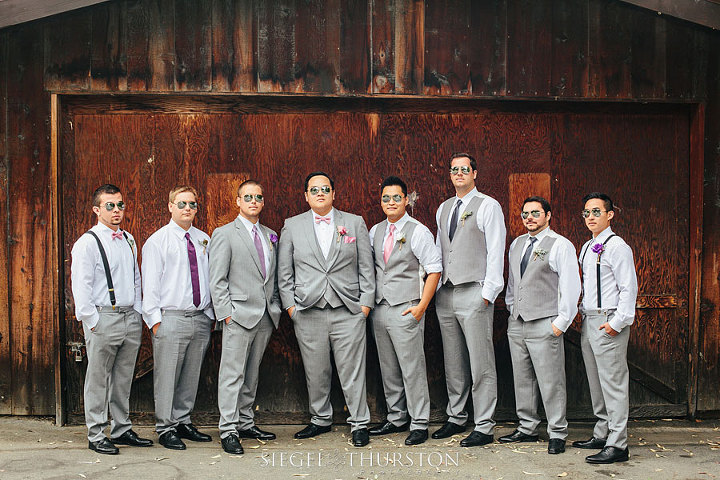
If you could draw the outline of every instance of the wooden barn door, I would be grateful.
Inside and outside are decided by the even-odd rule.
[[[589,237],[579,213],[583,194],[596,190],[610,192],[620,209],[612,226],[634,249],[640,285],[637,322],[632,330],[630,350],[632,415],[637,416],[682,415],[686,412],[688,304],[688,111],[682,107],[602,106],[544,107],[540,104],[437,102],[414,100],[388,102],[346,99],[338,106],[332,100],[232,99],[221,97],[151,99],[67,97],[62,104],[60,169],[65,305],[65,391],[71,420],[82,414],[82,388],[86,359],[82,354],[83,332],[75,319],[69,280],[72,244],[95,221],[90,208],[90,194],[99,184],[110,182],[120,186],[128,205],[125,226],[141,244],[156,230],[168,222],[167,193],[174,184],[191,184],[201,192],[196,226],[209,232],[235,217],[234,190],[243,179],[254,178],[264,184],[267,201],[262,221],[279,232],[285,219],[308,208],[302,196],[304,175],[313,170],[326,170],[336,178],[336,207],[363,215],[369,227],[382,219],[378,187],[385,175],[400,174],[420,197],[411,213],[434,231],[435,208],[454,192],[448,177],[448,158],[455,151],[473,152],[479,160],[478,188],[500,201],[508,223],[508,243],[523,230],[518,215],[523,197],[537,192],[548,196],[553,206],[552,227],[579,246]],[[307,397],[301,360],[290,320],[284,315],[279,330],[274,334],[263,361],[257,401],[258,420],[265,423],[300,422],[307,420]],[[588,418],[591,412],[576,323],[566,337],[569,417]],[[514,418],[514,400],[506,331],[507,314],[501,296],[496,305],[495,340],[499,380],[498,420]],[[440,338],[435,314],[431,306],[427,318],[426,349],[433,420],[442,420],[446,397]],[[215,422],[220,337],[215,333],[202,372],[196,410],[198,423]],[[151,345],[145,328],[131,399],[132,410],[151,421],[153,409]],[[379,419],[385,410],[374,343],[368,342],[368,397],[374,418]],[[333,395],[337,422],[344,419],[342,394],[336,384]]]

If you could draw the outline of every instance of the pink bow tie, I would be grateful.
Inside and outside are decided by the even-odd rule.
[[[121,231],[119,229],[118,231],[112,232],[111,237],[113,240],[116,239],[122,239],[123,235]]]
[[[315,223],[318,224],[321,222],[325,222],[329,225],[331,222],[331,218],[329,217],[325,217],[315,216]]]

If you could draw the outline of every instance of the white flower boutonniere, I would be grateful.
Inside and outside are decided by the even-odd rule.
[[[208,241],[207,239],[203,239],[201,242],[201,243],[203,246],[203,255],[206,254],[207,244],[208,246]]]
[[[534,261],[539,258],[542,262],[543,261],[548,252],[547,250],[537,248],[539,249],[534,250],[533,253],[533,261]]]
[[[464,228],[465,222],[465,220],[473,214],[473,212],[471,211],[464,211],[460,218],[461,222],[461,224]]]
[[[406,238],[404,233],[399,231],[395,238],[395,241],[400,244],[399,246],[399,250],[402,250],[403,245],[406,243]]]

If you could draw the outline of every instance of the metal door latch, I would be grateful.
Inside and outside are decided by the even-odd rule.
[[[82,342],[68,342],[67,344],[70,348],[70,352],[75,354],[75,361],[78,362],[82,362],[83,358],[82,348],[85,347],[84,343]]]

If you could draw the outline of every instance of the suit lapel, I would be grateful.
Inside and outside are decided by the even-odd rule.
[[[343,217],[339,210],[335,209],[334,220],[334,229],[331,243],[326,265],[327,265],[328,271],[333,264],[334,264],[338,256],[341,249],[341,244],[340,242],[344,241],[338,236],[337,231],[339,226],[347,227],[344,223]]]
[[[250,255],[254,262],[258,270],[262,275],[259,256],[256,248],[254,242],[242,221],[238,217],[235,220],[235,226],[239,237],[246,247],[250,252]]]
[[[304,235],[310,248],[315,256],[319,265],[326,269],[326,261],[318,243],[314,228],[314,214],[312,210],[310,210],[305,214],[305,218],[301,223],[304,230]]]

